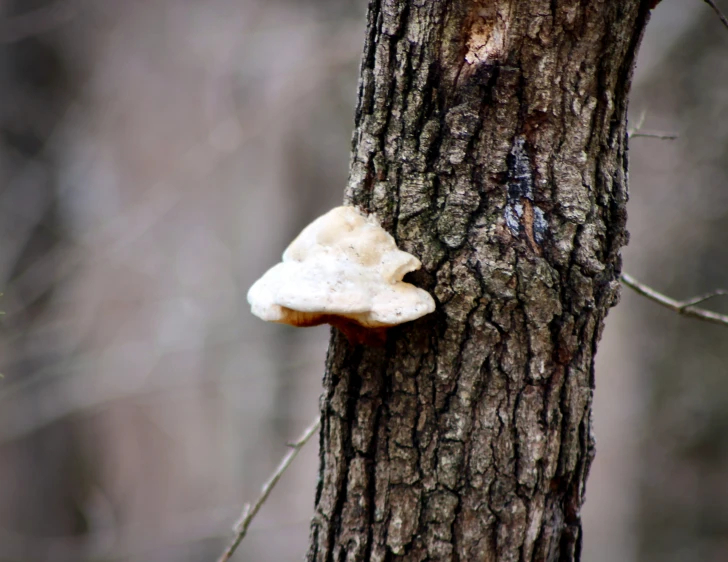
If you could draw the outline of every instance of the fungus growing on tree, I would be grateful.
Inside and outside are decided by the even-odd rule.
[[[379,224],[373,216],[365,217],[355,207],[341,206],[330,211],[307,226],[283,253],[282,262],[269,269],[249,290],[248,297],[252,313],[264,320],[302,327],[328,323],[341,329],[351,341],[374,344],[383,342],[386,329],[418,318],[434,311],[436,303],[426,291],[402,281],[404,275],[421,267],[420,261],[412,255],[397,248],[394,239]]]

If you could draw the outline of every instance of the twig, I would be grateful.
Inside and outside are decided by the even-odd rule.
[[[716,13],[723,24],[727,29],[728,27],[728,19],[722,12],[715,4],[712,0],[704,0]]]
[[[627,136],[632,139],[638,137],[648,137],[656,139],[677,139],[677,134],[673,133],[667,133],[660,131],[642,131],[642,125],[644,124],[647,113],[646,111],[642,111],[637,119],[637,122],[634,127],[627,128]]]
[[[728,291],[724,290],[717,290],[710,293],[683,301],[678,301],[658,292],[650,287],[639,282],[627,273],[621,273],[621,281],[626,285],[647,298],[684,316],[695,318],[722,325],[728,327],[728,315],[719,314],[713,311],[695,307],[696,304],[718,296],[728,295]]]
[[[644,123],[646,115],[646,111],[643,110],[640,114],[634,127],[628,129],[628,138],[645,137],[674,140],[678,138],[678,134],[656,131],[646,131],[642,130],[642,126]]]
[[[645,131],[637,130],[629,134],[630,138],[646,137],[653,138],[673,140],[678,138],[677,134],[673,133],[654,131]]]
[[[246,504],[243,508],[241,516],[235,527],[236,535],[234,539],[219,559],[218,562],[227,562],[231,557],[245,536],[251,522],[267,499],[274,487],[302,448],[317,431],[320,424],[320,417],[317,417],[311,424],[295,442],[288,444],[292,448],[282,460],[277,468],[262,488],[261,494],[254,504]]]
[[[638,131],[639,131],[644,123],[646,116],[646,111],[642,110],[637,120],[637,122],[633,128],[628,129],[628,136],[631,137]]]
[[[710,299],[715,297],[728,295],[728,291],[722,289],[718,289],[709,293],[695,297],[686,301],[683,301],[683,307],[690,307]]]

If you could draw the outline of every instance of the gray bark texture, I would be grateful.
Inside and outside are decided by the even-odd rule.
[[[389,331],[385,347],[354,345],[334,329],[329,351],[322,399],[321,464],[308,561],[482,561],[579,560],[582,537],[580,515],[588,469],[594,454],[591,420],[595,352],[607,310],[619,300],[620,249],[626,242],[627,162],[626,107],[634,59],[649,13],[649,2],[629,0],[607,2],[374,0],[370,2],[346,203],[376,214],[401,248],[421,258],[423,268],[406,279],[430,291],[437,303],[436,313]]]

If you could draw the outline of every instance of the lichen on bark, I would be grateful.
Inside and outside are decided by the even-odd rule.
[[[360,77],[350,176],[344,201],[376,214],[402,249],[419,257],[424,267],[406,279],[430,291],[437,301],[436,313],[390,331],[384,348],[351,345],[336,329],[332,334],[322,396],[321,465],[308,561],[578,560],[581,538],[580,508],[594,447],[591,424],[594,355],[608,308],[618,301],[619,250],[626,241],[626,106],[633,62],[649,10],[645,2],[446,1],[377,0],[370,3]]]

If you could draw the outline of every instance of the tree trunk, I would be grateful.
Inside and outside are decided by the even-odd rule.
[[[329,352],[322,401],[321,465],[308,561],[428,560],[492,561],[579,560],[581,537],[580,509],[594,446],[591,428],[594,355],[607,310],[619,300],[620,247],[626,242],[627,163],[626,109],[633,62],[649,12],[649,1],[592,2],[375,0],[370,3],[346,203],[376,214],[403,249],[421,258],[423,268],[408,279],[431,292],[437,303],[436,313],[389,332],[385,347],[354,346],[334,329]]]

